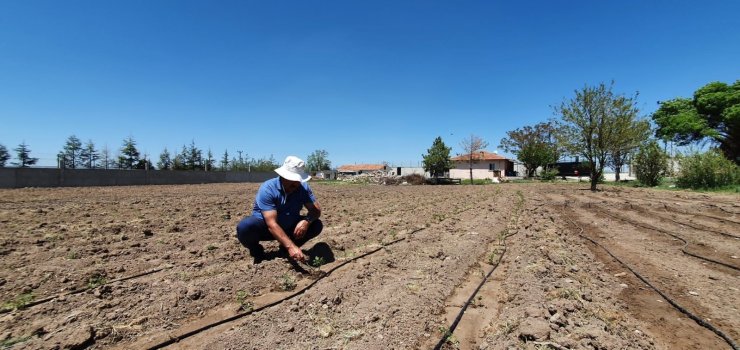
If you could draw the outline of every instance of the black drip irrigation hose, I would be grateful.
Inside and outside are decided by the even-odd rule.
[[[164,266],[166,267],[157,268],[140,273],[108,281],[104,283],[93,286],[82,287],[74,290],[40,299],[25,304],[21,307],[15,308],[7,308],[0,310],[0,314],[7,313],[17,309],[24,309],[39,305],[56,299],[61,297],[79,294],[105,285],[109,285],[118,282],[129,280],[156,273],[173,267],[175,266]]]
[[[663,233],[681,241],[684,244],[681,248],[681,252],[685,254],[705,261],[724,266],[731,269],[740,271],[739,267],[725,263],[709,258],[692,253],[686,250],[686,248],[688,245],[688,241],[682,237],[665,230],[646,225],[623,218],[602,210],[601,212],[606,215],[613,218],[630,224],[639,227]]]
[[[503,250],[495,264],[479,283],[477,287],[468,299],[459,312],[453,322],[434,348],[434,350],[440,350],[444,344],[448,341],[449,336],[453,334],[468,307],[473,301],[475,297],[479,291],[499,265],[503,257],[506,252],[506,246],[503,246]],[[504,237],[507,238],[512,235]]]
[[[479,291],[499,265],[507,249],[506,250],[505,240],[510,237],[515,235],[516,233],[505,235],[502,240],[503,246],[503,250],[499,256],[495,264],[483,278],[461,309],[447,331],[442,336],[434,348],[434,350],[440,350],[454,332],[468,307],[473,301]],[[518,219],[518,212],[515,217],[515,221]]]
[[[651,288],[656,292],[676,309],[694,321],[701,326],[713,332],[720,337],[731,346],[733,350],[740,350],[740,349],[733,339],[711,324],[690,312],[652,284],[645,278],[637,272],[630,266],[617,257],[605,247],[594,240],[584,235],[584,229],[573,221],[566,215],[566,219],[574,226],[580,230],[578,235],[604,250],[614,259],[631,272],[639,279]]]
[[[394,240],[384,244],[379,247],[347,260],[326,271],[319,277],[302,289],[286,297],[267,304],[251,310],[245,311],[229,317],[222,319],[187,332],[170,338],[157,344],[151,345],[146,348],[148,350],[160,349],[207,330],[218,326],[261,311],[268,308],[275,306],[303,294],[323,279],[327,277],[335,271],[347,264],[375,253],[394,244],[405,240],[416,233],[427,228],[419,228],[409,233],[406,237]]]

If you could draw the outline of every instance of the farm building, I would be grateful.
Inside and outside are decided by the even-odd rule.
[[[343,175],[357,175],[365,173],[371,173],[379,171],[385,172],[389,171],[388,167],[384,164],[355,164],[353,165],[343,165],[337,168],[337,173]]]
[[[480,151],[472,155],[473,160],[472,169],[474,179],[485,179],[504,178],[508,175],[510,176],[514,170],[514,162],[498,154],[485,151]],[[469,164],[470,154],[466,154],[451,158],[454,167],[450,171],[450,178],[455,178],[466,179],[470,177],[470,166]]]

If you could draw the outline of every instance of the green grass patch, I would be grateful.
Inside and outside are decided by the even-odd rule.
[[[19,295],[12,300],[6,302],[2,304],[2,310],[5,311],[20,309],[24,308],[24,307],[32,302],[36,298],[32,293],[25,293]]]

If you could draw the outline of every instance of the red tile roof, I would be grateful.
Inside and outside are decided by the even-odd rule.
[[[480,151],[473,154],[473,159],[476,160],[490,161],[493,160],[506,160],[508,159],[498,154],[485,151]],[[465,154],[455,157],[451,158],[452,161],[468,161],[470,154]]]
[[[380,164],[356,164],[354,165],[343,165],[336,169],[340,172],[348,172],[369,171],[384,170],[386,165]]]

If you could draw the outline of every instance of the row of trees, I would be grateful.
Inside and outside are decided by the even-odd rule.
[[[37,163],[38,159],[30,156],[31,151],[28,146],[24,140],[17,148],[13,149],[16,153],[17,162],[13,162],[10,164],[20,167],[28,167]],[[5,167],[7,163],[11,158],[10,154],[8,150],[4,145],[0,144],[0,167]]]
[[[656,153],[657,144],[651,135],[662,141],[673,141],[680,145],[711,142],[730,162],[740,163],[740,80],[731,85],[719,82],[712,82],[697,90],[692,98],[678,98],[660,103],[659,109],[651,116],[656,125],[655,130],[651,130],[650,120],[641,117],[637,104],[637,94],[630,96],[613,92],[613,83],[588,86],[576,91],[574,96],[553,107],[554,113],[560,118],[509,131],[506,137],[501,140],[500,147],[516,156],[523,164],[528,177],[534,176],[536,169],[542,166],[548,173],[548,166],[555,164],[563,155],[582,156],[591,174],[591,189],[595,190],[606,166],[614,168],[617,182],[622,168],[638,155],[638,163],[643,172],[655,173],[657,167],[665,170],[665,157]],[[451,168],[449,149],[438,136],[424,158],[424,168],[434,176],[438,176]],[[468,155],[472,176],[473,153],[486,147],[487,143],[478,137],[472,135],[460,144]],[[736,170],[721,170],[721,173],[731,173]],[[692,164],[702,163],[696,160]]]
[[[112,157],[107,147],[99,151],[92,140],[88,140],[85,144],[75,135],[70,135],[57,155],[59,167],[74,169],[84,168],[91,169],[101,168],[108,169],[155,169],[151,161],[146,155],[142,156],[133,137],[125,138],[116,156]],[[272,155],[268,158],[251,158],[241,151],[237,151],[238,156],[230,157],[227,149],[218,162],[210,149],[205,152],[197,147],[192,140],[189,146],[183,145],[181,151],[172,155],[166,147],[159,156],[156,166],[158,170],[249,171],[270,171],[280,166]],[[307,157],[306,166],[309,171],[329,170],[331,166],[327,150],[316,150]],[[30,156],[30,150],[24,141],[15,149],[18,161],[10,164],[21,167],[27,167],[35,164],[39,160]],[[11,158],[7,149],[4,145],[0,145],[0,167],[4,167]]]

